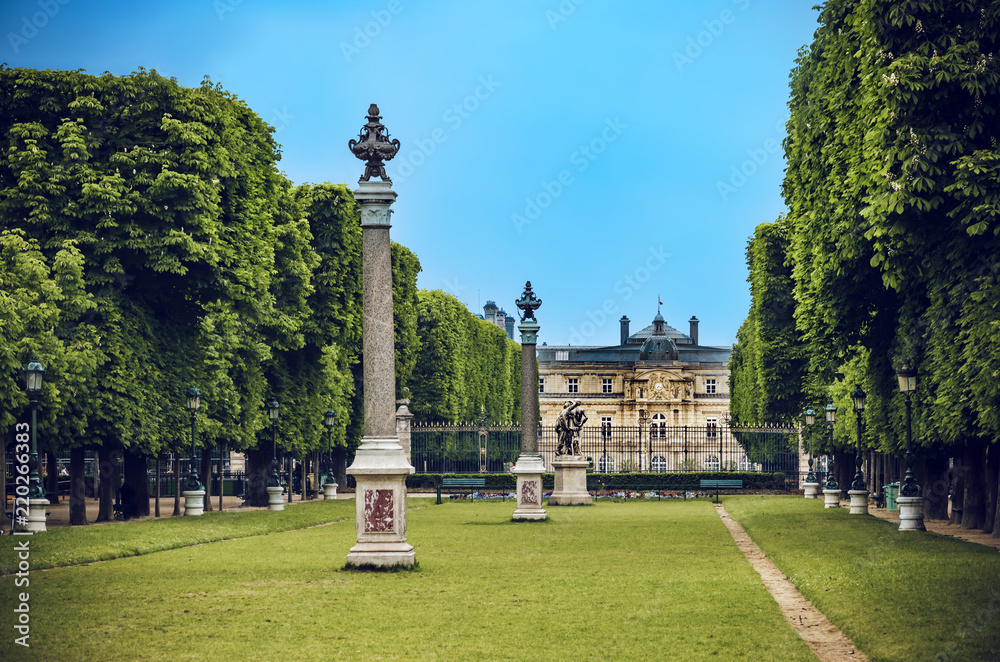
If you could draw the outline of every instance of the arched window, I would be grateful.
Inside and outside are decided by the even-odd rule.
[[[662,456],[656,456],[652,458],[650,467],[653,472],[661,473],[666,472],[668,466],[666,458]]]
[[[663,413],[653,414],[650,432],[651,438],[656,437],[665,437],[666,433],[665,429],[666,425],[666,417]]]
[[[705,470],[712,471],[716,471],[720,470],[720,462],[717,456],[712,455],[705,459],[704,466]]]
[[[607,455],[603,455],[599,460],[597,469],[599,473],[613,473],[615,470],[615,464],[614,459]]]

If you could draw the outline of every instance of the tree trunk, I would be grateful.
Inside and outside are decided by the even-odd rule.
[[[161,459],[159,455],[157,455],[155,461],[155,484],[154,493],[155,517],[158,518],[161,516],[160,509],[161,485]]]
[[[962,529],[980,529],[984,526],[985,512],[985,456],[986,446],[984,440],[977,438],[969,438],[966,443],[965,463],[967,467],[967,471],[963,501]]]
[[[346,464],[347,454],[347,448],[343,446],[338,446],[333,449],[332,455],[333,465],[332,469],[336,480],[341,489],[346,488],[347,484]]]
[[[224,461],[225,447],[220,445],[219,450],[219,458],[217,466],[219,479],[218,500],[218,508],[219,512],[223,512],[223,500],[225,483],[224,472]]]
[[[123,493],[130,495],[131,504],[127,505],[123,501],[122,505],[130,516],[144,517],[150,515],[149,506],[149,499],[147,465],[146,455],[139,452],[134,452],[130,450],[124,454],[124,484],[130,487],[127,491],[123,489]]]
[[[178,453],[174,453],[173,473],[174,491],[174,506],[172,516],[176,517],[181,515],[180,500],[180,461]]]
[[[964,449],[956,449],[955,464],[952,469],[951,510],[951,514],[949,520],[949,524],[961,524],[964,492],[965,477],[966,472],[962,464],[964,456]]]
[[[272,454],[271,450],[250,449],[245,452],[246,462],[246,475],[247,483],[245,505],[258,507],[267,505],[267,494],[266,490],[268,477],[271,473]]]
[[[113,508],[116,490],[120,483],[120,480],[117,461],[119,456],[119,452],[113,452],[105,445],[101,445],[98,450],[98,471],[100,475],[100,484],[99,495],[100,501],[98,515],[95,522],[113,521],[114,516]]]
[[[205,487],[204,504],[204,512],[211,512],[213,509],[211,502],[212,491],[211,474],[211,448],[203,448],[200,460],[200,468],[201,480]]]
[[[986,459],[984,489],[985,503],[983,533],[990,535],[993,531],[997,508],[997,488],[1000,477],[1000,447],[993,443],[987,445],[987,454]]]
[[[45,483],[46,497],[53,505],[59,503],[59,495],[60,495],[58,482],[59,478],[58,463],[55,454],[51,451],[45,451],[47,470]]]
[[[927,458],[916,466],[922,470],[919,476],[920,484],[922,488],[921,494],[925,497],[925,518],[934,519],[948,520],[949,469],[948,457],[938,454]]]
[[[70,452],[70,462],[69,521],[70,525],[87,525],[86,504],[85,459],[85,449],[81,447],[73,447]]]
[[[997,508],[994,519],[994,523],[992,533],[992,537],[1000,538],[1000,508]],[[995,487],[1000,494],[1000,479],[999,477],[997,483]]]

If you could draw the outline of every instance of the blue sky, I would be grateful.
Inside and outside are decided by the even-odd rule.
[[[5,0],[0,7],[0,59],[12,67],[79,69],[125,75],[142,66],[196,87],[206,75],[243,99],[275,129],[284,154],[279,166],[294,183],[327,181],[355,185],[364,168],[346,147],[362,126],[369,103],[378,103],[391,136],[402,141],[402,151],[387,166],[397,192],[391,237],[417,253],[423,266],[419,287],[449,291],[478,313],[489,298],[510,313],[527,279],[541,299],[539,343],[597,345],[618,343],[619,317],[630,316],[633,331],[651,322],[659,300],[668,323],[685,332],[691,315],[699,317],[701,344],[729,345],[750,305],[744,254],[747,239],[757,224],[772,221],[785,210],[780,191],[788,77],[798,50],[812,41],[817,14],[811,1],[773,0],[640,1],[558,0],[405,0],[269,2],[250,0],[146,2],[102,0]]]

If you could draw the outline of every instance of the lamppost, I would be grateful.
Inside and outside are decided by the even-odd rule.
[[[30,473],[27,496],[28,504],[28,517],[25,525],[26,531],[39,532],[47,532],[45,507],[49,505],[41,480],[40,471],[40,461],[37,449],[37,410],[45,369],[34,355],[27,366],[22,369],[32,414],[31,423],[31,445],[28,469]]]
[[[326,482],[323,483],[323,493],[324,499],[335,499],[338,485],[333,475],[333,456],[332,452],[333,444],[333,430],[335,423],[336,413],[332,410],[328,410],[324,415],[324,426],[329,430],[329,445],[328,454],[325,471]]]
[[[274,397],[266,404],[272,429],[272,446],[273,450],[272,454],[271,473],[268,479],[266,490],[268,494],[268,510],[273,511],[280,511],[284,509],[284,504],[281,495],[282,490],[278,473],[278,463],[276,451],[277,424],[279,416],[280,404]]]
[[[812,408],[808,408],[803,414],[805,423],[809,432],[809,454],[808,465],[809,469],[804,486],[805,499],[813,499],[817,498],[819,484],[814,473],[813,467],[814,463],[813,456],[813,449],[812,430],[816,417],[815,412]]]
[[[856,473],[849,492],[851,501],[850,514],[868,514],[868,498],[869,492],[866,485],[862,469],[862,453],[861,449],[864,406],[866,395],[858,384],[851,395],[857,419],[857,440]]]
[[[828,473],[824,491],[824,502],[825,508],[839,508],[840,489],[839,484],[835,477],[834,468],[833,434],[837,408],[831,401],[824,408],[825,414],[825,418],[828,424],[829,432],[829,456],[830,460],[827,469]]]
[[[191,419],[191,448],[189,472],[185,480],[185,489],[183,493],[185,500],[184,516],[195,516],[202,515],[204,511],[204,503],[205,489],[199,478],[196,466],[196,413],[200,406],[201,392],[193,386],[186,391],[186,407],[190,413]]]
[[[897,500],[900,513],[900,530],[926,530],[923,521],[923,499],[920,495],[921,491],[915,480],[912,470],[913,457],[912,448],[911,415],[911,393],[916,390],[917,375],[916,370],[911,367],[909,361],[905,361],[902,367],[897,373],[900,391],[905,395],[906,419],[906,446],[905,457],[906,473],[900,492],[900,496]]]

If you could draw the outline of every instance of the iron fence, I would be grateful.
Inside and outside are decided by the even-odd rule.
[[[580,453],[591,460],[594,471],[607,473],[626,472],[647,472],[654,473],[710,471],[782,472],[794,478],[799,474],[798,434],[796,429],[780,427],[731,428],[727,426],[605,426],[584,427],[580,434]],[[436,425],[413,425],[411,432],[411,459],[417,473],[476,473],[507,472],[520,453],[520,425]],[[538,448],[548,470],[552,469],[558,443],[554,426],[540,426],[538,432]]]

